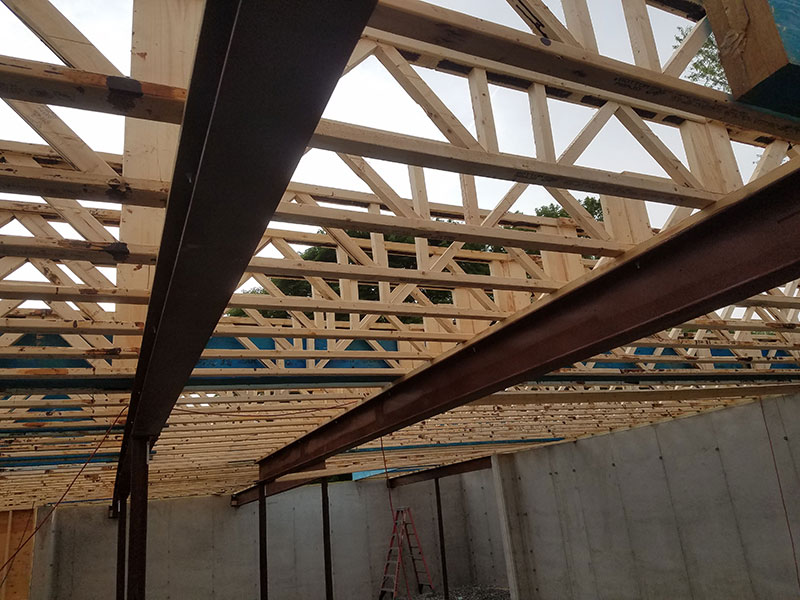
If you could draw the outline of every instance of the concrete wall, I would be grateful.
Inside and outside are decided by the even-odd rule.
[[[755,403],[670,422],[496,458],[493,469],[498,490],[507,552],[513,553],[508,576],[518,598],[709,599],[800,599],[796,562],[800,559],[791,540],[800,545],[800,396],[764,401]]]
[[[771,400],[585,440],[494,458],[494,469],[441,479],[450,585],[510,585],[516,598],[703,599],[800,599],[795,546],[800,545],[800,400],[799,396]],[[149,598],[237,599],[257,597],[257,522],[254,504],[238,509],[229,508],[227,497],[214,497],[151,502],[148,581]],[[31,600],[93,600],[114,597],[116,522],[106,518],[106,506],[63,506],[36,538]],[[330,484],[335,596],[339,598],[371,598],[379,587],[391,524],[387,491],[382,481]],[[312,485],[268,499],[270,596],[279,600],[324,598],[320,488]],[[423,482],[394,490],[394,506],[411,506],[435,583],[441,582],[433,482]]]
[[[238,600],[258,597],[257,505],[253,504],[234,510],[225,496],[151,502],[149,507],[148,596],[154,600],[191,598],[195,600]],[[113,597],[115,577],[116,521],[108,519],[105,505],[62,506],[36,538],[31,600],[106,600]],[[335,483],[329,485],[335,597],[345,599],[375,597],[383,570],[392,521],[385,484],[381,481]],[[505,571],[490,471],[441,480],[449,578],[452,586],[504,583]],[[320,487],[316,485],[293,490],[268,499],[268,554],[271,599],[290,600],[324,598],[324,581]],[[394,506],[411,506],[435,585],[441,581],[433,482],[425,482],[396,489],[393,493]]]
[[[473,575],[473,582],[485,586],[507,587],[505,559],[495,492],[491,472],[485,470],[462,475],[451,479],[460,485],[464,504],[462,511],[464,515],[464,527],[467,538],[468,560],[462,563],[463,568],[468,568]],[[451,571],[455,566],[448,559]],[[449,479],[442,479],[442,484]]]

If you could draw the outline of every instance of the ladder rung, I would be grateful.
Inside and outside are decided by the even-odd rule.
[[[406,507],[395,509],[393,527],[384,570],[384,574],[379,594],[379,598],[384,598],[384,593],[392,593],[391,598],[395,600],[399,599],[397,587],[404,546],[408,548],[410,557],[412,561],[412,569],[416,577],[418,588],[421,594],[425,587],[434,590],[432,585],[416,528],[410,509]],[[424,583],[422,579],[429,579]]]

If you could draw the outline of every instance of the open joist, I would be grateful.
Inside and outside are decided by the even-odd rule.
[[[443,47],[462,54],[532,71],[636,99],[647,101],[720,121],[741,128],[758,130],[791,141],[797,141],[800,134],[800,121],[731,101],[726,94],[672,77],[666,78],[660,73],[588,52],[575,46],[547,39],[415,0],[381,0],[370,22],[370,27],[410,41],[401,47],[400,40],[393,38],[400,49],[425,56],[425,51],[413,42]]]
[[[381,386],[513,314],[593,268],[599,270],[653,233],[642,197],[676,204],[666,228],[722,197],[740,182],[729,140],[767,147],[753,175],[754,180],[797,152],[771,133],[727,122],[721,110],[712,122],[699,113],[585,83],[607,67],[649,78],[671,88],[708,32],[699,26],[662,77],[648,32],[649,18],[641,0],[627,13],[632,44],[647,50],[646,62],[634,47],[636,67],[600,58],[586,0],[564,0],[567,28],[557,22],[539,0],[513,1],[545,21],[549,39],[569,44],[586,73],[540,73],[536,61],[519,62],[525,47],[539,39],[456,13],[438,10],[470,38],[431,40],[429,29],[409,37],[376,27],[366,28],[344,73],[374,54],[451,144],[386,132],[323,120],[320,141],[337,145],[369,192],[334,188],[327,169],[318,169],[308,183],[290,183],[273,219],[326,230],[313,233],[267,228],[239,286],[260,285],[266,294],[233,295],[227,304],[238,311],[221,319],[200,359],[247,359],[248,363],[202,362],[180,397],[154,449],[152,496],[231,492],[253,484],[255,460],[340,415]],[[108,384],[129,386],[140,343],[172,165],[195,39],[194,23],[203,3],[141,0],[135,10],[131,79],[125,78],[46,0],[3,0],[68,66],[51,68],[17,58],[0,62],[28,105],[29,122],[51,146],[0,141],[0,180],[11,190],[50,194],[44,202],[0,201],[0,223],[25,227],[34,238],[0,238],[0,319],[0,352],[7,389],[18,392],[2,402],[0,420],[11,436],[10,452],[27,459],[46,443],[73,461],[97,440],[127,402],[128,393],[101,393]],[[531,436],[578,437],[730,405],[797,382],[797,318],[797,281],[566,367],[390,434],[387,460],[391,468],[446,463],[489,452],[413,446]],[[95,152],[80,140],[56,136],[43,117],[57,98],[84,108],[127,114],[125,156]],[[592,164],[589,148],[612,117],[623,123],[673,180],[571,167]],[[527,158],[532,145],[505,155],[510,113],[493,111],[491,98],[499,85],[506,96],[529,97],[538,160]],[[70,465],[29,476],[15,468],[13,502],[20,502],[22,489],[51,502]],[[391,157],[430,166],[438,160],[455,174],[450,187],[410,165],[410,188],[370,158]],[[377,441],[357,451],[331,457],[322,475],[382,467]],[[571,110],[569,103],[596,114],[559,156],[561,120],[550,121],[548,106]],[[560,185],[571,186],[578,177],[588,189],[604,189],[604,222],[595,221]],[[76,482],[75,498],[108,497],[114,466],[92,463],[86,468],[96,480]],[[528,209],[548,176],[556,179],[545,187],[572,217],[561,219],[511,212]],[[478,171],[516,182],[504,196],[474,183]],[[436,79],[470,91],[472,114],[435,85]],[[84,367],[53,370],[13,368],[12,359],[34,366],[59,365],[54,360],[85,359]],[[487,57],[497,33],[500,46],[516,48],[510,60]],[[689,170],[680,164],[669,137],[683,135]],[[297,245],[321,247],[316,260],[301,262]],[[411,0],[386,4],[410,13],[429,8]],[[118,451],[122,429],[114,429],[106,443],[109,454]],[[319,397],[323,388],[343,390],[344,402]],[[706,101],[711,97],[701,87],[680,84],[681,89]],[[45,276],[47,285],[20,281],[33,269]],[[557,70],[562,45],[540,63]],[[107,201],[103,209],[76,203],[75,197]],[[39,297],[48,308],[30,308],[21,301]],[[84,241],[64,241],[70,225]],[[334,157],[326,152],[313,152],[307,162]],[[350,358],[350,371],[328,361]],[[260,259],[275,249],[287,260]],[[465,250],[463,243],[491,244],[479,250]],[[376,379],[374,360],[387,361]],[[117,266],[116,289],[107,268]],[[413,124],[400,131],[422,136]],[[206,286],[194,286],[200,302]],[[524,164],[525,174],[508,170]],[[484,275],[469,277],[476,265]],[[537,34],[536,20],[525,19]]]
[[[639,176],[565,164],[556,164],[512,154],[488,153],[481,150],[462,148],[448,143],[322,119],[309,143],[316,148],[455,172],[507,180],[520,183],[544,185],[621,196],[701,209],[713,203],[720,195],[685,186],[664,178]],[[167,193],[162,182],[132,180],[47,168],[25,167],[2,164],[0,168],[0,191],[11,193],[45,195],[144,206],[162,206]]]
[[[446,61],[451,69],[463,75],[477,66],[488,71],[490,81],[507,85],[526,80],[518,74],[500,73],[492,80],[492,70],[485,65],[460,64],[456,57],[425,51],[424,45],[515,68],[538,73],[583,86],[587,91],[593,88],[721,121],[735,128],[760,131],[792,141],[800,140],[800,124],[732,101],[724,94],[675,78],[666,79],[651,71],[598,55],[574,45],[522,32],[417,1],[401,0],[381,0],[369,24],[378,33],[405,38],[405,45],[395,44],[399,49],[421,57],[431,56],[433,64]],[[180,104],[185,91],[152,88],[152,99],[147,95],[152,84],[95,74],[66,73],[65,67],[30,64],[21,68],[14,58],[4,57],[0,62],[0,73],[11,83],[0,90],[0,96],[37,102],[45,95],[48,103],[102,111],[148,119],[160,119],[179,123],[181,110],[167,104]],[[378,42],[390,41],[381,37]]]

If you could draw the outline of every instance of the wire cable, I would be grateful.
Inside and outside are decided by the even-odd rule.
[[[386,479],[389,505],[392,516],[393,526],[393,530],[397,526],[396,515],[393,504],[392,489],[389,485],[388,465],[383,440],[383,435],[379,439],[384,468],[384,474]],[[403,534],[398,532],[400,542],[398,542],[398,558],[406,591],[406,597],[411,598],[408,579],[405,568],[402,551],[402,544]]]
[[[383,436],[379,438],[380,442],[380,446],[384,467],[384,473],[387,484],[388,497],[390,510],[392,515],[393,521],[395,514],[392,495],[392,489],[389,484],[388,468],[387,461],[383,440]]]

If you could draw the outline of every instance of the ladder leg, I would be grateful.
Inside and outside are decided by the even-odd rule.
[[[397,595],[397,591],[400,563],[402,559],[402,533],[399,526],[399,511],[394,511],[394,517],[393,528],[387,553],[382,582],[378,597],[378,600],[394,600]],[[397,552],[396,560],[392,561],[392,553]],[[394,569],[390,568],[394,561]]]
[[[414,521],[410,509],[408,509],[408,522],[407,527],[410,526],[410,533],[408,534],[409,544],[411,550],[417,584],[418,592],[422,594],[424,587],[428,586],[432,592],[434,589],[432,578],[422,548]],[[411,542],[412,538],[415,543],[419,553],[419,557],[414,560],[413,549]],[[419,576],[421,575],[417,562],[421,562],[424,570],[425,579]]]
[[[403,547],[407,545],[415,579],[417,593],[423,593],[425,586],[434,591],[431,575],[423,552],[413,517],[409,508],[400,508],[393,511],[394,521],[378,600],[398,600],[399,581],[402,573],[403,580],[406,590],[406,600],[411,600],[411,593],[404,563]],[[396,552],[396,556],[393,561],[392,552]],[[392,562],[394,574],[392,576]]]

